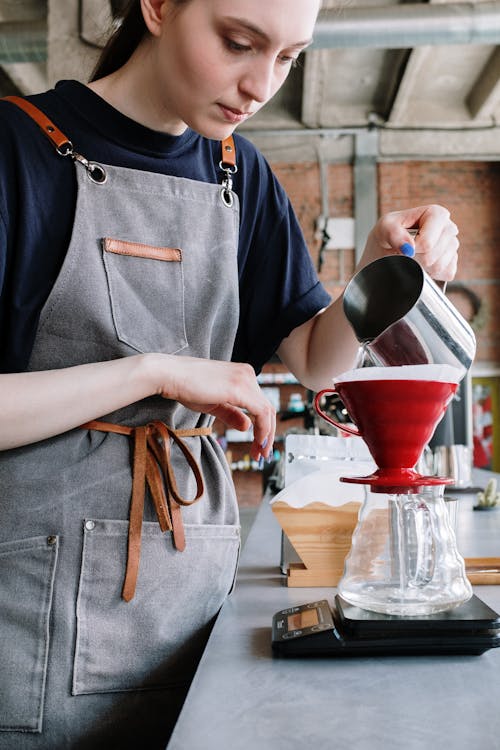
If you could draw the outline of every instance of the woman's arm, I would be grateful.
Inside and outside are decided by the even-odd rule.
[[[106,362],[87,364],[58,370],[5,374],[0,376],[0,451],[31,443],[59,434],[152,395],[157,395],[178,401],[194,411],[213,414],[232,428],[244,430],[254,423],[254,440],[251,451],[252,457],[268,456],[274,439],[275,425],[274,410],[259,388],[254,371],[249,365],[159,354],[144,354]]]
[[[370,233],[364,252],[355,271],[386,254],[400,254],[403,243],[414,245],[415,258],[434,279],[447,281],[453,279],[457,269],[458,229],[451,219],[447,209],[436,205],[429,205],[391,213],[381,218]],[[278,350],[279,357],[295,375],[302,384],[316,391],[329,386],[334,376],[353,367],[359,347],[351,327],[343,314],[342,301],[340,297],[325,310],[293,331],[281,344]],[[418,229],[418,235],[414,241],[408,231],[411,227]]]

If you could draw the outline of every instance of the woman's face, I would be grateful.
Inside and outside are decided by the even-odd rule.
[[[153,39],[152,53],[155,94],[165,117],[179,133],[187,125],[206,137],[220,139],[229,135],[235,127],[259,110],[276,92],[283,83],[301,51],[311,40],[320,0],[191,0],[180,4],[167,0],[161,4],[162,20]]]

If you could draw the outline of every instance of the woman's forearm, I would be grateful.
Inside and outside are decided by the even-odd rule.
[[[62,433],[152,395],[181,402],[185,407],[197,413],[207,413],[220,418],[233,429],[246,430],[253,424],[254,439],[250,450],[252,457],[268,456],[271,450],[275,429],[275,412],[259,386],[253,368],[247,364],[154,353],[148,353],[105,362],[87,364],[65,369],[0,375],[0,451],[31,443]]]
[[[359,346],[352,329],[344,315],[342,307],[342,300],[338,299],[320,314],[293,331],[288,338],[283,341],[277,353],[282,360],[304,386],[316,391],[329,387],[333,377],[355,366]]]
[[[153,392],[144,355],[137,356],[55,370],[6,374],[0,375],[0,451],[38,441],[74,428],[87,421],[94,419],[146,397]]]

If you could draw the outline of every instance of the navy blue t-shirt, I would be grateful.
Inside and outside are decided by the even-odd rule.
[[[11,103],[0,101],[0,372],[16,372],[25,370],[29,362],[41,310],[55,282],[70,242],[76,203],[77,184],[72,159],[59,156],[32,119]],[[234,177],[234,189],[240,200],[240,225],[238,255],[240,305],[240,320],[232,360],[251,363],[258,372],[291,330],[309,319],[329,303],[330,298],[318,279],[300,228],[288,198],[263,157],[247,139],[235,135],[238,171]],[[220,184],[221,143],[202,137],[189,129],[179,137],[151,130],[121,114],[84,85],[75,81],[62,81],[52,90],[29,98],[73,142],[74,150],[92,161]]]

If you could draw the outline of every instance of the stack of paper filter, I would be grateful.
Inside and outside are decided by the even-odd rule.
[[[305,475],[285,487],[271,502],[272,510],[287,537],[300,558],[300,563],[290,562],[287,571],[288,586],[335,586],[342,576],[345,558],[350,549],[352,534],[357,523],[358,513],[365,497],[366,486],[340,482],[341,476],[363,476],[375,467],[374,462],[346,460],[336,462],[336,466],[327,471],[318,471]]]

